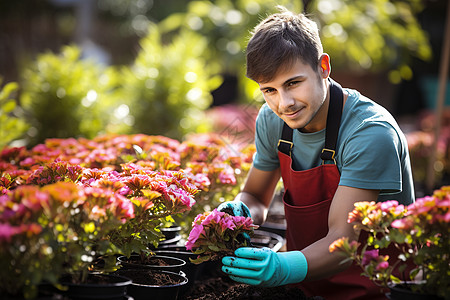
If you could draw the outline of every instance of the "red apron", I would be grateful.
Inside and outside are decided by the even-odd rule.
[[[308,170],[300,171],[293,171],[291,154],[293,130],[285,124],[279,146],[278,156],[280,161],[281,173],[285,189],[285,193],[283,198],[287,225],[286,237],[288,251],[301,250],[318,240],[326,236],[328,231],[328,218],[330,205],[339,183],[340,174],[334,160],[336,143],[342,111],[343,99],[342,89],[337,83],[330,79],[330,104],[327,119],[325,146],[321,156],[324,163],[320,166]],[[363,299],[387,299],[380,291],[380,288],[376,286],[366,277],[361,276],[361,268],[353,264],[349,269],[326,279],[309,282],[302,282],[299,286],[307,296],[323,296],[326,300],[335,299],[340,300]],[[325,164],[326,159],[335,163]]]

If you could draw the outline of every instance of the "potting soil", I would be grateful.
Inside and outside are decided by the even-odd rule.
[[[323,300],[323,297],[306,297],[300,289],[286,286],[270,288],[266,288],[237,283],[226,277],[214,277],[211,278],[195,282],[191,289],[178,297],[178,300],[261,300],[281,299],[286,300]]]
[[[133,283],[141,284],[146,285],[155,285],[162,286],[175,285],[181,283],[182,279],[178,277],[172,276],[166,273],[155,272],[148,270],[140,269],[138,273],[136,270],[121,270],[117,271],[118,274],[132,279]]]

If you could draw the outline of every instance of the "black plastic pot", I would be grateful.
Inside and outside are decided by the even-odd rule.
[[[197,258],[197,255],[188,250],[184,247],[180,246],[174,246],[170,247],[158,249],[154,251],[156,255],[160,255],[165,256],[178,258],[183,260],[187,263],[181,267],[181,271],[185,273],[189,283],[182,287],[180,293],[183,294],[192,287],[199,271],[199,265],[194,264],[190,262],[190,258],[193,259]]]
[[[180,272],[182,267],[186,265],[186,262],[183,260],[175,257],[171,257],[159,255],[155,255],[148,258],[149,262],[148,263],[142,262],[139,255],[131,255],[130,257],[122,256],[118,256],[118,261],[122,268],[131,269],[147,269],[167,271],[178,273]],[[160,260],[164,262],[164,265],[152,264],[152,260]]]
[[[176,237],[180,236],[181,227],[177,225],[173,225],[169,227],[164,227],[160,228],[161,232],[163,233],[166,240],[170,240],[175,238]]]
[[[181,274],[166,271],[145,269],[129,269],[125,270],[118,270],[117,273],[129,278],[133,281],[127,288],[127,294],[135,300],[176,300],[180,292],[180,289],[188,283],[188,279]],[[142,276],[142,273],[150,277],[159,274],[164,274],[179,283],[172,284],[159,285],[140,282],[139,279],[136,279],[136,275]]]
[[[152,244],[148,245],[149,249],[155,250],[155,249],[164,247],[168,247],[176,245],[180,242],[181,238],[182,238],[180,233],[181,229],[181,227],[177,225],[172,225],[174,226],[160,228],[161,232],[164,236],[164,239],[158,242],[158,246],[157,248]]]
[[[406,282],[408,283],[394,284],[389,285],[390,293],[386,294],[387,298],[393,300],[444,300],[444,298],[439,297],[435,295],[416,293],[418,292],[413,292],[410,287],[418,283],[410,282]]]
[[[286,233],[286,227],[285,216],[283,215],[272,215],[270,219],[266,220],[259,228],[259,229],[271,232],[279,235],[284,238]]]
[[[88,277],[87,283],[76,284],[71,282],[70,276],[64,276],[60,279],[60,283],[68,289],[64,291],[60,290],[50,285],[44,285],[40,287],[40,296],[60,295],[68,299],[80,300],[87,299],[103,299],[120,300],[127,299],[127,288],[132,282],[129,278],[117,275],[97,274],[89,274]]]
[[[285,239],[281,236],[275,233],[269,231],[258,229],[254,231],[254,235],[251,238],[251,242],[254,247],[267,247],[271,249],[276,252],[280,250],[284,244],[285,243]]]

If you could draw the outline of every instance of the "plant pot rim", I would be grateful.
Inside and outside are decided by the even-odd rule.
[[[70,281],[64,281],[64,279],[71,276],[71,275],[68,274],[61,277],[62,280],[60,282],[62,285],[67,286],[93,287],[102,286],[114,286],[118,287],[122,286],[126,286],[132,283],[132,281],[127,277],[119,275],[113,274],[91,273],[87,276],[94,276],[111,277],[119,279],[121,279],[116,282],[106,283],[92,283],[86,282],[88,283],[74,283],[69,280]]]
[[[181,230],[181,226],[177,225],[173,225],[169,227],[160,227],[160,230],[163,231],[177,231]]]
[[[181,282],[176,284],[170,285],[157,285],[143,284],[132,282],[131,285],[142,287],[164,288],[168,288],[182,286],[188,283],[188,278],[184,275],[178,273],[162,270],[152,270],[149,272],[154,273],[163,273],[171,275],[169,276],[174,276],[178,278],[182,277],[181,278],[184,280]]]
[[[147,264],[141,264],[137,262],[132,261],[128,261],[128,259],[130,259],[133,257],[139,257],[139,255],[135,254],[133,254],[128,257],[124,255],[118,257],[119,262],[124,263],[126,263],[132,265],[139,265],[145,267],[152,268],[153,266],[155,267],[162,268],[181,267],[185,265],[186,261],[183,260],[175,257],[160,255],[154,255],[150,257],[152,258],[159,258],[169,260],[176,262],[177,263],[169,266],[159,266]]]
[[[262,229],[255,229],[254,232],[255,235],[258,235],[267,236],[272,239],[273,242],[274,240],[274,244],[272,248],[273,251],[277,252],[281,249],[285,242],[285,240],[281,235]]]
[[[176,236],[170,239],[166,239],[159,241],[158,245],[163,245],[172,244],[176,243],[181,240],[181,235],[176,235]]]

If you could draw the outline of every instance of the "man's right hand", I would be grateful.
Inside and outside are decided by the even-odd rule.
[[[251,214],[249,209],[242,201],[238,200],[234,200],[232,201],[224,202],[217,207],[218,211],[225,212],[231,215],[236,216],[250,217],[251,219]]]
[[[251,214],[249,208],[242,201],[238,200],[234,200],[232,201],[224,202],[218,206],[217,210],[223,212],[227,213],[234,216],[250,217],[251,219]],[[251,239],[249,235],[249,234],[245,232],[241,234],[244,239],[247,240],[248,244],[251,245]]]

